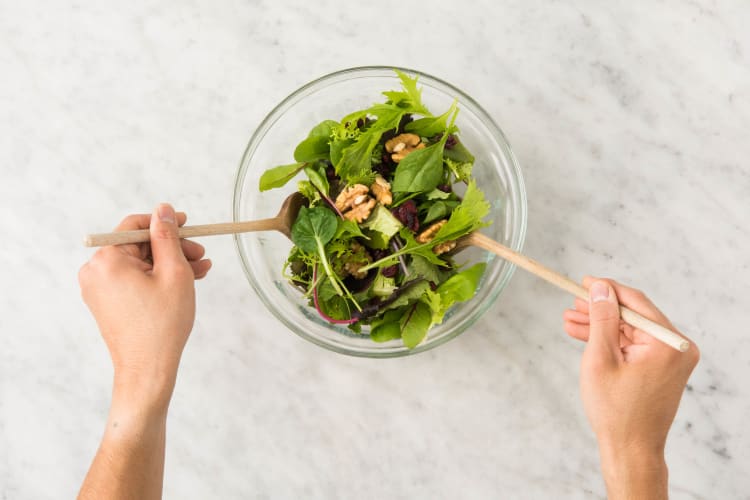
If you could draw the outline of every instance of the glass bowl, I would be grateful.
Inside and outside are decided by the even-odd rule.
[[[242,266],[250,284],[268,309],[294,333],[320,346],[342,354],[378,358],[413,355],[441,345],[466,330],[489,308],[510,280],[515,267],[500,258],[475,248],[465,249],[456,256],[457,263],[487,261],[487,268],[474,298],[453,307],[447,314],[442,324],[433,326],[424,341],[414,349],[407,349],[399,339],[377,344],[369,338],[369,327],[364,327],[362,334],[356,334],[344,326],[328,324],[303,298],[301,293],[283,278],[282,269],[292,243],[279,232],[258,232],[234,235]],[[383,101],[382,91],[400,89],[400,82],[392,67],[358,67],[335,72],[310,82],[294,92],[273,109],[251,137],[240,164],[235,183],[233,202],[233,221],[258,219],[276,216],[283,199],[297,189],[296,179],[284,187],[262,192],[258,188],[259,178],[266,169],[277,165],[292,163],[294,147],[306,137],[312,127],[325,119],[339,120],[348,113]],[[521,250],[526,230],[526,196],[520,168],[503,133],[483,109],[472,98],[452,85],[432,76],[410,69],[398,68],[409,74],[418,75],[424,104],[435,114],[443,113],[456,98],[460,109],[457,121],[461,140],[476,157],[473,174],[491,205],[489,219],[494,223],[481,232],[516,250]]]

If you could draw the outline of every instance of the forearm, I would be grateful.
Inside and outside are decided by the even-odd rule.
[[[161,499],[163,477],[167,410],[168,402],[160,399],[150,400],[122,385],[115,382],[112,403],[103,438],[96,455],[79,493],[79,499],[107,498],[112,499]]]
[[[606,485],[609,500],[628,500],[632,499],[647,500],[666,500],[668,496],[668,470],[664,458],[663,451],[655,450],[618,450],[602,444],[600,451],[602,471]]]

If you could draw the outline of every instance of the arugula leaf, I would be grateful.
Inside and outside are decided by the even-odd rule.
[[[371,167],[371,154],[373,149],[378,143],[383,132],[378,130],[374,130],[363,133],[356,142],[344,149],[340,160],[335,166],[336,172],[349,184],[363,183],[369,185],[375,177]]]
[[[325,120],[313,128],[306,139],[304,140],[295,148],[294,155],[295,160],[299,162],[309,162],[321,159],[326,159],[329,155],[332,130],[340,124],[331,120]]]
[[[436,265],[427,260],[426,258],[420,255],[415,254],[411,256],[411,260],[408,266],[407,266],[410,272],[410,276],[419,277],[423,278],[434,283],[439,283],[440,279]]]
[[[490,204],[485,200],[482,191],[477,188],[475,180],[469,182],[462,202],[452,211],[447,223],[442,226],[435,236],[433,242],[437,240],[437,242],[450,240],[458,238],[487,225],[481,221],[489,212],[490,208]]]
[[[444,136],[439,142],[420,150],[413,151],[398,164],[392,186],[393,192],[422,192],[434,190],[442,179],[443,171],[443,150],[448,136]]]
[[[441,132],[445,135],[451,133],[448,129],[447,119],[456,111],[456,102],[455,99],[450,108],[443,114],[435,117],[429,116],[419,119],[407,124],[404,128],[404,131],[414,133],[422,137],[431,137]]]
[[[259,190],[262,192],[270,189],[284,186],[287,182],[297,175],[297,173],[305,167],[305,163],[300,162],[292,164],[284,165],[271,168],[265,171],[261,176],[259,182]]]
[[[358,224],[351,220],[344,219],[338,218],[338,225],[333,239],[340,239],[345,236],[349,238],[359,237],[368,238],[361,230]]]
[[[403,316],[400,322],[401,330],[401,336],[405,346],[411,349],[415,348],[425,337],[432,321],[432,316],[430,308],[424,302],[418,301],[410,308],[405,316]]]
[[[386,207],[381,204],[377,204],[368,218],[368,219],[361,224],[362,227],[381,233],[389,239],[399,232],[403,225]]]

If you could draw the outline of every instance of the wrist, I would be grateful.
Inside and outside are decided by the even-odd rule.
[[[616,446],[603,442],[600,446],[601,467],[609,498],[613,500],[636,498],[653,499],[668,499],[668,471],[664,457],[663,446]]]
[[[113,386],[112,409],[128,409],[141,415],[158,416],[166,414],[176,380],[176,370],[167,372],[120,369],[115,369]]]

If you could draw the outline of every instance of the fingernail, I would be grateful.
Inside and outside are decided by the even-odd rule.
[[[589,293],[591,302],[596,302],[607,301],[609,298],[609,293],[610,287],[606,282],[600,281],[596,281],[590,286]]]
[[[175,223],[175,214],[174,210],[171,205],[167,204],[160,204],[158,208],[158,215],[161,221],[167,223]]]

